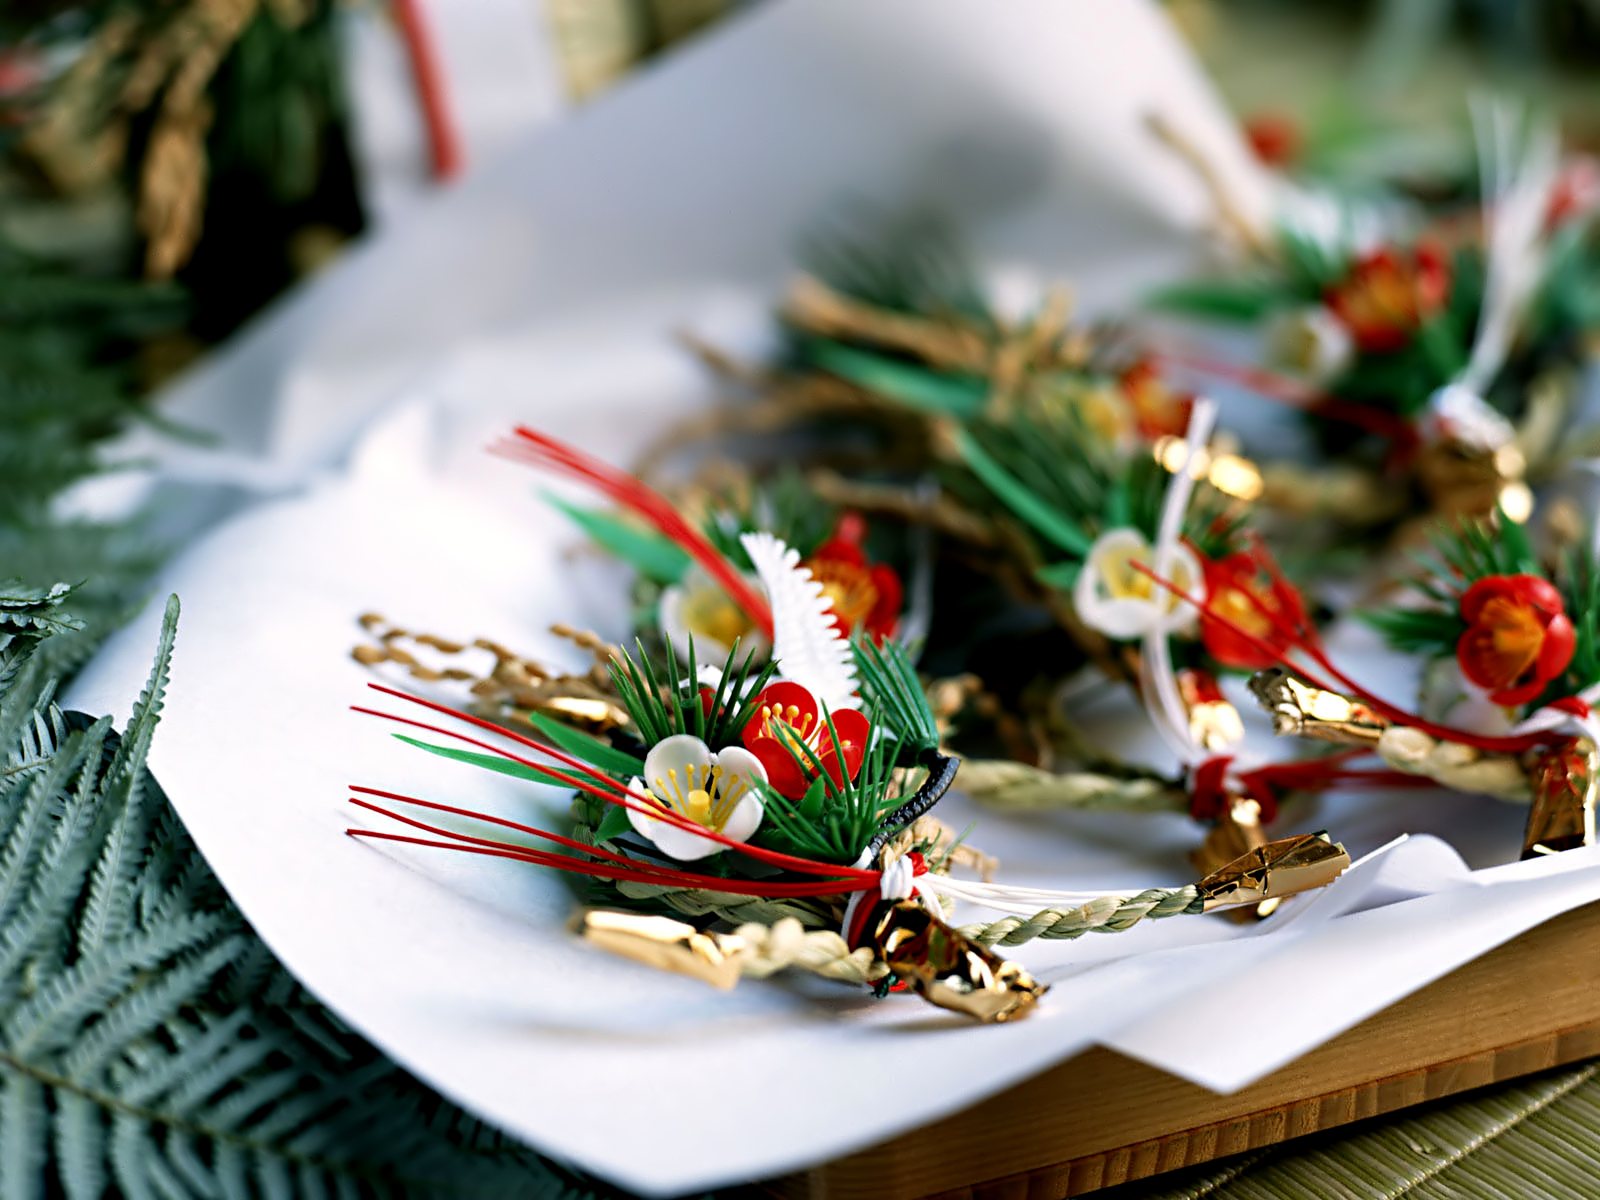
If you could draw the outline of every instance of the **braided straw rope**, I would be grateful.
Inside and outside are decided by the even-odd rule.
[[[960,932],[980,944],[1015,946],[1036,938],[1071,939],[1089,932],[1120,932],[1145,919],[1154,919],[1203,912],[1203,902],[1194,884],[1177,889],[1149,889],[1131,897],[1099,897],[1075,909],[1050,908],[1028,917],[1008,916],[988,924],[974,924],[961,927]]]
[[[826,978],[854,984],[872,983],[888,974],[888,966],[875,960],[871,949],[864,947],[851,951],[840,934],[831,930],[805,930],[795,918],[783,918],[770,925],[751,923],[741,925],[735,932],[748,946],[740,967],[745,977],[761,979],[787,968],[802,969]]]
[[[1420,730],[1407,726],[1392,726],[1384,730],[1376,746],[1377,753],[1389,766],[1406,773],[1424,776],[1454,790],[1485,794],[1505,801],[1527,803],[1533,798],[1528,773],[1518,758],[1507,754],[1488,753],[1462,743],[1439,740]]]
[[[659,901],[686,916],[695,917],[714,915],[730,924],[739,925],[753,922],[767,925],[790,919],[803,926],[821,927],[827,922],[821,913],[801,906],[742,895],[695,888],[668,887],[629,881],[618,881],[616,886],[622,894],[632,899],[650,899]]]
[[[963,759],[959,790],[986,806],[1009,811],[1025,811],[1062,808],[1092,810],[1139,811],[1186,811],[1190,802],[1185,790],[1174,782],[1153,777],[1122,778],[1084,770],[1059,774],[1012,760]]]

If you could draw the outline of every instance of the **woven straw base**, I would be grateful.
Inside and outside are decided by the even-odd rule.
[[[1094,1049],[961,1113],[823,1167],[770,1184],[767,1189],[789,1200],[1056,1200],[1268,1145],[1600,1054],[1600,903],[1555,918],[1398,1003],[1251,1087],[1230,1096],[1219,1096],[1110,1051]]]

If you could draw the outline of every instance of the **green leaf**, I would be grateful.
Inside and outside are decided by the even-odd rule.
[[[570,504],[556,495],[546,492],[543,499],[572,519],[595,543],[628,563],[648,579],[662,585],[672,585],[680,581],[690,562],[688,554],[665,536],[644,529],[603,511],[584,509]]]
[[[492,754],[433,744],[401,734],[394,734],[398,740],[440,756],[516,778],[558,787],[571,788],[570,778],[582,775],[575,768],[553,767],[548,769],[529,765]],[[563,780],[557,772],[564,774],[569,778]]]
[[[956,435],[956,444],[966,463],[978,477],[1006,506],[1043,536],[1062,549],[1080,559],[1088,554],[1093,541],[1083,529],[1040,500],[980,447],[968,433],[960,430]]]
[[[988,397],[988,385],[981,378],[938,372],[835,343],[818,341],[807,344],[808,354],[816,365],[865,389],[920,411],[962,417],[973,417],[981,411]]]
[[[628,811],[622,804],[607,805],[605,815],[593,832],[596,842],[606,842],[633,830]]]
[[[808,787],[798,803],[798,811],[803,818],[814,820],[822,813],[827,793],[827,779],[825,775],[819,775]]]
[[[604,741],[540,713],[530,711],[527,715],[530,722],[553,743],[559,748],[611,774],[627,776],[637,776],[643,774],[643,761],[616,748]]]
[[[1296,296],[1277,280],[1247,280],[1222,280],[1181,283],[1160,288],[1146,297],[1145,305],[1161,311],[1226,321],[1249,322],[1258,320],[1276,310],[1296,303]]]

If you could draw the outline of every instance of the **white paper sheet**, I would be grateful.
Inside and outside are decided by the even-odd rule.
[[[413,628],[497,638],[532,653],[563,654],[543,628],[558,618],[617,632],[623,592],[599,564],[563,554],[573,539],[538,503],[534,477],[481,453],[487,439],[522,419],[623,462],[652,431],[706,398],[707,382],[669,337],[685,325],[735,350],[758,350],[797,235],[842,195],[953,197],[984,250],[1069,275],[1102,301],[1125,299],[1185,252],[1172,229],[1205,211],[1194,181],[1139,132],[1144,111],[1166,105],[1249,177],[1214,100],[1151,9],[1142,3],[808,0],[771,6],[717,34],[409,218],[268,318],[177,389],[170,411],[223,433],[222,451],[163,450],[162,485],[209,479],[245,508],[177,558],[161,582],[185,601],[170,694],[151,765],[228,890],[285,965],[359,1030],[438,1089],[538,1147],[645,1193],[662,1195],[755,1178],[823,1160],[949,1112],[1100,1040],[1211,1086],[1236,1087],[1549,914],[1600,894],[1598,870],[1540,865],[1477,876],[1436,840],[1418,836],[1258,929],[1192,917],[1015,953],[1054,988],[1036,1017],[1009,1027],[977,1028],[920,1005],[801,980],[744,986],[726,995],[590,951],[563,931],[570,896],[561,881],[525,865],[349,840],[346,786],[356,782],[523,815],[548,802],[509,782],[405,748],[348,706],[367,701],[366,673],[349,659],[357,614],[374,608]],[[1106,888],[1184,882],[1196,828],[1183,816],[982,816],[976,843],[1001,857],[1013,882]],[[1327,824],[1361,853],[1403,832],[1472,832],[1456,844],[1475,866],[1515,854],[1521,815],[1506,805],[1405,795],[1383,804],[1334,799],[1296,817],[1303,828]],[[1349,962],[1336,994],[1295,994],[1268,1022],[1201,1021],[1221,972],[1249,971],[1265,993],[1325,949]],[[68,697],[74,706],[124,715],[147,670],[159,605],[107,645]],[[741,1117],[749,1094],[777,1096],[760,1122]],[[943,814],[958,825],[974,814],[954,797]]]

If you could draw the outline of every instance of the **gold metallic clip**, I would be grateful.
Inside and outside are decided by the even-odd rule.
[[[866,918],[860,944],[867,945],[900,978],[931,1004],[987,1022],[1014,1020],[1026,1016],[1049,987],[1037,983],[1026,971],[950,927],[914,900],[879,900]]]
[[[701,932],[691,925],[666,917],[596,909],[578,912],[573,922],[574,929],[586,940],[606,950],[656,968],[687,975],[726,990],[733,988],[741,976],[741,961],[746,947],[743,939],[735,935]]]
[[[1214,822],[1202,844],[1190,856],[1196,869],[1206,876],[1232,864],[1242,856],[1268,843],[1260,820],[1261,808],[1257,800],[1242,796],[1232,796],[1226,809]],[[1233,908],[1226,914],[1231,920],[1243,923],[1267,918],[1281,902],[1274,898],[1254,906]]]
[[[1310,686],[1283,669],[1275,668],[1259,672],[1251,678],[1249,686],[1263,708],[1273,719],[1275,733],[1282,735],[1299,735],[1339,744],[1368,747],[1375,746],[1389,722],[1365,705],[1346,696]]]
[[[1568,738],[1541,751],[1530,771],[1533,797],[1527,824],[1522,858],[1526,859],[1593,844],[1597,841],[1596,809],[1600,794],[1600,752],[1587,738]]]
[[[1324,833],[1300,835],[1267,843],[1248,852],[1231,863],[1207,876],[1196,886],[1206,911],[1233,905],[1256,904],[1324,886],[1342,873],[1351,864],[1347,852]]]

